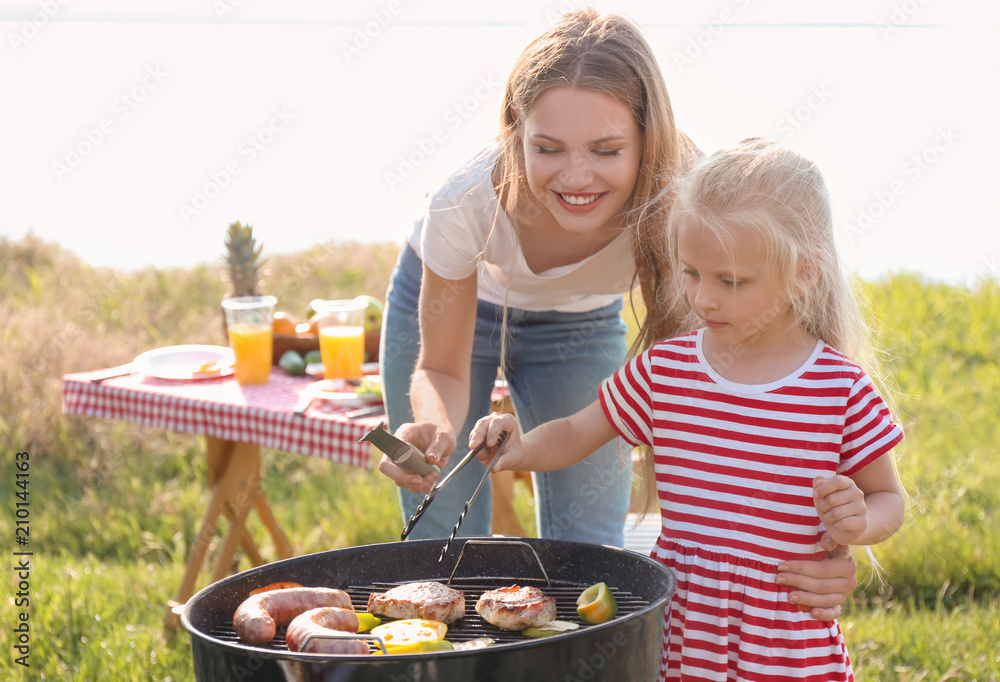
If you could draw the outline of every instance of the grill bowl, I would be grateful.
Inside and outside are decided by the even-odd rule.
[[[438,562],[443,540],[424,540],[370,545],[322,552],[272,563],[231,576],[202,589],[187,602],[181,613],[182,624],[190,633],[196,680],[200,682],[233,680],[338,681],[362,682],[451,680],[549,682],[553,680],[654,680],[658,677],[665,605],[677,586],[670,570],[652,559],[626,550],[599,545],[530,538],[458,538],[442,561]],[[345,589],[358,609],[364,610],[369,593],[416,580],[436,580],[466,592],[466,617],[451,626],[447,638],[454,643],[488,635],[498,643],[480,650],[385,656],[334,656],[286,651],[283,627],[271,644],[260,647],[242,644],[232,632],[232,615],[251,590],[276,581],[295,581],[304,585]],[[540,639],[504,632],[481,620],[473,608],[481,590],[515,584],[536,586],[557,599],[558,618],[577,622],[574,599],[585,587],[601,581],[608,583],[620,604],[619,616],[610,622]]]

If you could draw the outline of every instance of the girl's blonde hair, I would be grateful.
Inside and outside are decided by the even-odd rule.
[[[862,312],[861,303],[842,264],[835,241],[830,200],[824,179],[816,165],[799,154],[770,140],[750,138],[731,148],[717,152],[700,163],[687,174],[678,193],[667,227],[668,258],[677,264],[677,234],[680,226],[687,225],[708,231],[725,242],[733,229],[748,229],[754,231],[765,246],[769,265],[784,288],[784,299],[790,301],[797,323],[804,331],[826,342],[863,366],[873,366],[871,335]],[[689,327],[694,324],[693,312],[682,298],[684,287],[675,280],[674,303],[687,318]]]
[[[835,241],[831,205],[825,181],[816,165],[799,154],[772,141],[752,137],[702,160],[686,174],[676,195],[667,225],[667,258],[675,266],[675,279],[662,296],[682,327],[693,328],[699,324],[685,297],[678,260],[678,230],[682,225],[707,230],[726,243],[733,229],[752,229],[765,244],[768,261],[784,287],[784,299],[791,302],[796,321],[802,329],[832,346],[863,367],[886,401],[892,404],[888,381],[864,312],[865,298],[856,280],[849,276],[842,264]],[[652,481],[652,457],[644,452],[643,481]],[[646,501],[655,500],[655,490],[647,490]],[[740,254],[730,254],[735,261]]]
[[[629,285],[639,287],[647,310],[653,311],[657,293],[663,288],[667,272],[659,246],[664,240],[664,228],[674,179],[683,172],[684,161],[697,151],[676,129],[667,89],[652,50],[635,24],[620,15],[602,15],[590,8],[564,14],[552,28],[530,43],[517,60],[506,84],[500,119],[497,195],[509,216],[517,215],[527,188],[523,147],[523,114],[531,109],[538,96],[550,87],[569,86],[605,93],[628,106],[642,133],[643,143],[640,170],[633,197],[626,207],[627,224],[633,235],[632,247],[636,270]],[[637,347],[646,347],[658,338],[674,335],[679,328],[657,315],[647,315],[641,326]]]

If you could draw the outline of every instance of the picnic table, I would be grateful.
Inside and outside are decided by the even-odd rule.
[[[293,548],[274,515],[262,487],[260,447],[265,447],[324,459],[366,469],[371,467],[371,445],[358,441],[385,417],[380,403],[366,405],[344,404],[322,399],[312,400],[301,415],[295,409],[306,405],[311,377],[290,377],[274,366],[268,384],[239,385],[231,375],[189,380],[157,378],[130,371],[130,366],[95,371],[70,374],[62,376],[62,406],[66,414],[127,421],[145,426],[204,436],[210,497],[195,541],[188,555],[185,573],[165,621],[168,627],[176,627],[175,607],[185,604],[192,595],[221,515],[229,520],[227,533],[210,572],[212,583],[228,575],[238,546],[255,566],[266,563],[244,523],[253,508],[273,540],[280,558],[293,557]]]

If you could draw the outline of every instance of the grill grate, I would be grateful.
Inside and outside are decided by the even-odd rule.
[[[589,586],[565,581],[554,581],[548,585],[544,580],[523,579],[511,580],[486,580],[478,579],[455,579],[449,583],[445,580],[438,581],[465,592],[466,610],[464,618],[450,625],[446,638],[453,643],[466,642],[482,637],[494,639],[495,645],[525,642],[530,640],[518,631],[505,631],[483,620],[475,610],[476,602],[482,592],[515,584],[538,587],[547,595],[556,599],[557,619],[580,623],[580,630],[591,626],[579,620],[576,611],[576,600],[583,589]],[[369,595],[374,592],[382,592],[405,583],[387,583],[380,582],[367,585],[353,586],[343,589],[350,595],[355,609],[359,611],[366,611]],[[648,605],[647,601],[625,590],[609,586],[618,606],[618,618],[640,610]],[[230,620],[218,623],[208,631],[208,635],[224,642],[240,643]],[[285,640],[286,626],[280,626],[274,639],[262,648],[279,651],[287,651]],[[378,645],[371,641],[369,645],[373,651],[378,649]]]

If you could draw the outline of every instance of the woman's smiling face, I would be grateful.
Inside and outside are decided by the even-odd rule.
[[[552,215],[563,230],[575,233],[592,233],[605,230],[616,231],[623,226],[623,210],[632,197],[638,176],[643,144],[642,133],[629,108],[622,102],[604,93],[567,86],[551,87],[537,97],[523,120],[525,171],[532,194]]]

